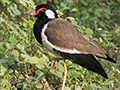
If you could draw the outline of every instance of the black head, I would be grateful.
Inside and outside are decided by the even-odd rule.
[[[37,6],[35,11],[31,13],[30,14],[30,15],[35,16],[38,18],[48,17],[46,18],[50,19],[53,19],[58,17],[56,11],[55,10],[51,5],[47,4],[41,4]]]

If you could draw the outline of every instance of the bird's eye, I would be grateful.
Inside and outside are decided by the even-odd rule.
[[[43,8],[43,12],[44,12],[48,9],[45,8]]]
[[[43,11],[46,11],[46,9],[43,9]]]

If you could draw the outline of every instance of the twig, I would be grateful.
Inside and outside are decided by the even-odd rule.
[[[112,23],[113,25],[119,29],[120,29],[113,21],[106,17],[106,19]]]

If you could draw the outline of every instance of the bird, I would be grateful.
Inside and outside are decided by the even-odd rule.
[[[33,29],[36,40],[42,45],[49,51],[57,55],[61,55],[59,56],[63,57],[64,69],[64,76],[62,86],[62,90],[65,86],[66,77],[67,73],[67,69],[65,61],[67,59],[81,66],[98,74],[108,79],[108,76],[100,63],[97,57],[105,59],[114,63],[116,63],[116,61],[109,57],[103,48],[102,48],[96,43],[82,33],[78,29],[77,27],[72,24],[68,21],[59,17],[55,9],[49,4],[41,4],[37,6],[36,7],[35,11],[31,12],[30,15],[33,16],[37,17],[37,19],[34,25]]]

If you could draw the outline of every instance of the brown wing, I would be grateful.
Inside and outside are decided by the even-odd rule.
[[[80,32],[77,28],[67,21],[61,18],[57,18],[55,19],[50,21],[48,24],[47,31],[46,29],[45,33],[48,38],[48,41],[52,43],[55,47],[58,47],[65,50],[71,50],[75,49],[81,53],[86,54],[90,54],[101,57],[106,58],[105,51],[98,45],[94,42],[92,41],[87,37]]]

